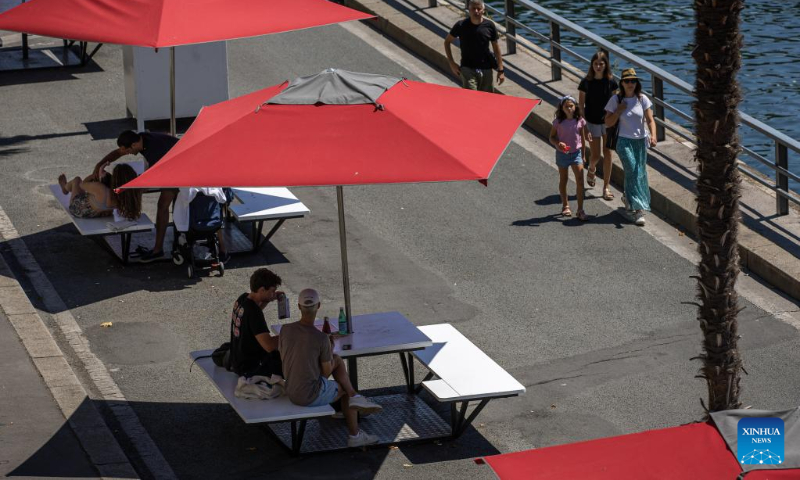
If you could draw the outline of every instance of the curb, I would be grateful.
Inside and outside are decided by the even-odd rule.
[[[66,420],[95,468],[103,478],[139,478],[119,444],[78,379],[46,326],[16,279],[2,256],[0,256],[0,307],[5,313]]]
[[[411,8],[399,3],[382,0],[344,0],[344,5],[376,16],[370,25],[444,72],[450,71],[442,46],[444,37],[410,17],[422,10],[433,10],[429,8]],[[741,266],[760,277],[770,284],[796,300],[800,300],[800,259],[741,223],[738,237]],[[648,164],[648,175],[650,179],[651,207],[689,232],[696,232],[695,196],[693,191],[685,188],[656,171]],[[548,137],[555,108],[544,100],[531,114],[523,124],[539,135]],[[501,94],[532,95],[529,91],[507,79],[503,86],[495,89]],[[624,171],[616,158],[612,165],[612,183],[620,187],[624,181]],[[442,27],[442,33],[447,34],[447,27]]]

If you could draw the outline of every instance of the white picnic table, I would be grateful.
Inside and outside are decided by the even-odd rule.
[[[250,187],[246,188],[232,188],[234,195],[239,204],[231,204],[227,209],[237,222],[255,222],[251,237],[252,251],[257,251],[263,242],[269,240],[287,219],[302,218],[311,211],[286,187],[265,187],[261,188]],[[276,223],[263,239],[261,238],[264,222],[269,220],[277,220]]]
[[[402,353],[423,349],[432,345],[431,339],[399,312],[390,312],[374,313],[352,316],[353,333],[342,336],[335,336],[334,353],[348,360],[348,368],[353,385],[357,390],[357,368],[355,360],[358,357],[387,354],[400,353],[401,360],[405,361]],[[314,324],[321,330],[325,319],[317,319]],[[271,328],[276,334],[280,333],[281,325],[272,325]],[[329,320],[335,330],[338,326],[336,317]]]
[[[59,203],[81,235],[89,237],[103,237],[111,235],[120,235],[121,251],[117,252],[105,241],[105,246],[113,253],[121,259],[125,265],[128,261],[132,233],[151,231],[154,227],[153,223],[144,212],[137,220],[116,222],[113,216],[108,216],[89,218],[82,218],[76,217],[69,211],[70,195],[62,192],[60,185],[49,185],[52,195]]]
[[[450,324],[419,326],[420,331],[432,339],[433,344],[431,348],[410,353],[439,378],[421,383],[437,400],[445,402],[456,399],[460,401],[513,396],[525,393],[525,387],[480,349],[458,331]]]

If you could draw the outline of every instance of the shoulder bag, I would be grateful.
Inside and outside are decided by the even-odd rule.
[[[616,149],[617,142],[619,135],[619,120],[611,127],[606,127],[606,143],[604,147],[612,150]],[[618,94],[617,96],[618,100],[618,104],[623,101],[622,96]]]

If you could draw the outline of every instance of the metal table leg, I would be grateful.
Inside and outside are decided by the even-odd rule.
[[[122,262],[124,265],[128,265],[130,246],[132,238],[132,233],[121,233],[120,236],[121,236]]]
[[[469,416],[465,418],[466,412],[470,401],[456,402],[451,403],[451,415],[452,437],[455,438],[461,436],[466,429],[473,421],[491,399],[486,399],[480,400],[480,402],[470,414]],[[460,407],[457,411],[456,403],[460,403]]]
[[[357,358],[348,358],[347,361],[349,377],[353,388],[358,391],[358,385],[357,362]]]
[[[307,420],[303,419],[298,421],[292,421],[291,424],[292,450],[292,454],[296,456],[300,453],[301,448]]]

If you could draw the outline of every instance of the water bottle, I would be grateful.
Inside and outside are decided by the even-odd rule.
[[[322,332],[326,334],[330,334],[332,331],[332,327],[329,321],[329,320],[328,316],[324,317],[324,321],[323,325]]]
[[[338,333],[343,335],[348,334],[347,318],[343,307],[340,307],[340,310],[338,319],[338,323],[339,329]]]
[[[278,319],[285,319],[290,317],[290,310],[289,299],[284,293],[278,295],[277,299]]]

